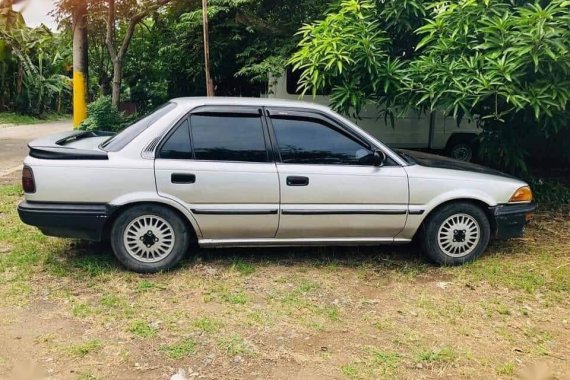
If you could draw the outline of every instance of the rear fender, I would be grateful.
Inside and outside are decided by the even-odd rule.
[[[141,203],[155,203],[169,206],[177,210],[185,216],[196,232],[197,238],[201,238],[202,234],[198,224],[193,214],[180,203],[172,199],[163,197],[157,197],[156,193],[150,192],[136,192],[123,195],[112,200],[109,205],[116,208],[132,204]]]

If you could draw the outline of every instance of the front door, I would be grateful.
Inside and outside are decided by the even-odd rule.
[[[182,203],[194,214],[204,239],[274,238],[278,227],[279,183],[275,164],[270,157],[266,140],[267,130],[262,120],[260,109],[242,107],[221,112],[218,106],[214,110],[206,108],[200,109],[181,122],[159,148],[155,162],[155,170],[158,193],[162,196],[168,197]]]
[[[277,166],[281,192],[281,214],[277,238],[307,238],[320,239],[369,238],[390,241],[404,228],[407,216],[408,182],[404,169],[388,159],[381,168],[372,164],[373,146],[338,123],[319,114],[275,109],[269,109],[275,148],[279,153]]]

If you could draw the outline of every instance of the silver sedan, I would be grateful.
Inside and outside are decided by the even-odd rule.
[[[192,240],[204,247],[249,246],[400,244],[419,238],[426,255],[438,264],[455,265],[473,260],[483,253],[490,239],[520,236],[533,210],[531,190],[525,182],[488,168],[428,154],[391,149],[327,107],[301,102],[270,99],[221,98],[176,98],[115,136],[100,132],[67,132],[31,142],[22,177],[25,199],[19,206],[20,217],[26,223],[38,227],[45,235],[95,240],[110,240],[116,257],[126,268],[140,272],[154,272],[174,267],[187,252]]]

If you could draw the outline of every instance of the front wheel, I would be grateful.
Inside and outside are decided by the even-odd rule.
[[[127,269],[141,273],[152,273],[172,268],[179,263],[187,251],[189,244],[189,236],[188,231],[183,221],[176,213],[169,209],[158,205],[139,205],[126,210],[115,220],[111,232],[111,244],[116,257]]]
[[[438,210],[424,222],[421,241],[424,251],[430,259],[441,265],[459,265],[474,260],[482,254],[486,248],[490,239],[490,223],[484,211],[476,205],[468,203],[451,203]]]

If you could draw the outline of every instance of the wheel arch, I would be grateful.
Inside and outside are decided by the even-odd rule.
[[[176,206],[169,202],[153,199],[155,200],[147,200],[133,201],[120,204],[113,204],[109,206],[111,210],[110,214],[105,223],[103,230],[103,239],[109,239],[111,230],[114,223],[118,216],[127,210],[134,207],[144,205],[157,205],[169,209],[177,214],[183,221],[186,226],[191,232],[193,240],[197,241],[201,236],[201,232],[194,217],[186,210],[185,210],[180,206]]]
[[[491,209],[493,205],[486,201],[480,198],[470,197],[459,197],[457,198],[448,199],[438,204],[427,211],[424,217],[414,235],[414,240],[419,235],[420,231],[423,231],[424,227],[429,221],[431,217],[444,207],[450,204],[459,203],[468,203],[476,206],[480,208],[484,213],[488,219],[491,227],[491,231],[494,231],[496,226],[494,217]]]

